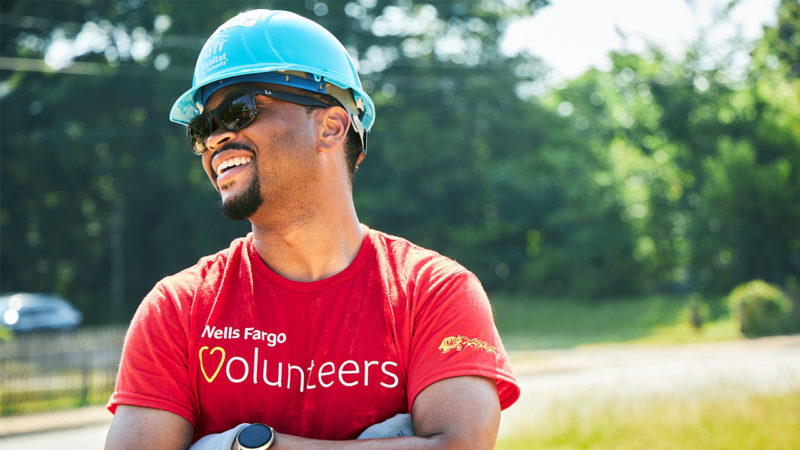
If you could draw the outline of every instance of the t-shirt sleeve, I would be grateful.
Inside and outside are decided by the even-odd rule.
[[[115,390],[106,407],[114,414],[118,405],[123,404],[154,408],[169,411],[186,419],[196,427],[198,422],[194,407],[195,402],[188,371],[188,347],[187,340],[188,318],[187,306],[191,299],[182,298],[192,293],[169,287],[165,279],[161,281],[143,300],[132,320],[125,339]]]
[[[437,381],[450,377],[471,375],[487,377],[496,381],[501,409],[506,409],[518,399],[520,390],[512,373],[510,363],[493,320],[490,303],[478,279],[471,273],[465,270],[443,277],[432,276],[424,283],[416,287],[416,301],[412,309],[413,322],[408,361],[408,406],[410,411],[416,396],[426,387]]]

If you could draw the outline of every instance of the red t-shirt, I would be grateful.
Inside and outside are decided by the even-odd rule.
[[[315,282],[295,282],[273,272],[258,256],[251,235],[233,241],[229,248],[199,261],[195,266],[160,281],[143,301],[132,321],[125,342],[116,388],[107,405],[112,414],[119,403],[163,409],[179,415],[193,423],[196,439],[210,433],[222,432],[242,422],[263,422],[280,432],[318,439],[353,439],[368,426],[410,409],[417,394],[427,386],[443,378],[465,375],[485,376],[496,380],[501,407],[508,408],[520,395],[493,319],[488,299],[476,277],[454,261],[398,238],[366,228],[366,238],[352,263],[339,274]]]

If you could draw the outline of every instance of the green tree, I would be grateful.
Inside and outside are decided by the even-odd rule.
[[[780,284],[798,275],[798,217],[797,165],[800,94],[796,77],[790,76],[791,63],[785,64],[772,51],[783,46],[774,42],[777,36],[787,36],[767,29],[764,38],[755,44],[750,66],[743,75],[733,56],[742,50],[744,44],[735,45],[728,56],[714,59],[716,50],[700,39],[682,61],[672,60],[656,47],[640,55],[621,53],[613,55],[613,67],[609,72],[590,71],[556,94],[553,104],[567,100],[577,116],[587,118],[598,158],[607,158],[612,171],[606,175],[624,209],[624,219],[631,224],[635,235],[635,258],[644,266],[651,290],[693,289],[721,293],[748,279],[761,278]],[[793,17],[785,11],[778,17]],[[792,9],[784,2],[781,10]]]
[[[220,22],[242,10],[258,7],[289,9],[314,18],[336,34],[358,58],[368,89],[376,94],[385,128],[376,127],[370,159],[357,180],[357,195],[374,195],[387,205],[393,194],[384,181],[386,173],[413,173],[414,157],[400,157],[403,168],[381,167],[382,140],[392,138],[391,109],[397,105],[399,117],[420,117],[432,127],[428,136],[440,135],[441,141],[413,140],[419,131],[410,126],[400,139],[419,148],[421,154],[446,149],[437,165],[448,170],[430,171],[440,179],[425,180],[453,194],[464,185],[451,185],[449,158],[461,157],[443,137],[459,135],[465,120],[450,120],[449,101],[466,105],[455,87],[466,84],[478,90],[502,67],[481,73],[478,68],[500,59],[496,43],[502,21],[516,14],[527,14],[543,2],[525,2],[512,7],[501,1],[471,1],[431,4],[406,1],[302,2],[277,1],[185,2],[122,0],[118,1],[80,0],[1,3],[2,90],[0,95],[2,148],[0,228],[2,235],[0,278],[3,290],[55,291],[75,301],[91,322],[126,318],[157,279],[193,263],[199,257],[226,246],[231,239],[247,232],[247,225],[228,222],[216,210],[217,199],[198,164],[187,151],[181,129],[165,120],[170,106],[179,93],[188,88],[193,65],[202,44]],[[446,204],[437,223],[443,229],[468,215],[465,202],[451,204],[441,200],[442,189],[422,189],[421,204]],[[363,214],[375,226],[420,238],[412,219],[406,227],[393,227],[394,211],[378,209]],[[440,239],[442,232],[424,240],[445,250],[453,245]],[[506,76],[507,85],[498,88],[508,100],[515,80]],[[403,105],[392,93],[410,94]],[[407,181],[395,179],[395,187]]]

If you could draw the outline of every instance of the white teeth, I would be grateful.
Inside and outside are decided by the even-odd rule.
[[[222,162],[216,169],[217,174],[220,174],[229,168],[237,166],[246,164],[252,161],[252,157],[235,157]]]

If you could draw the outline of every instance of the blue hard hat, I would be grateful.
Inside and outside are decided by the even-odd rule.
[[[288,86],[333,96],[339,100],[354,120],[354,127],[361,133],[366,133],[375,121],[374,104],[363,88],[354,65],[346,49],[330,32],[315,22],[290,12],[258,9],[241,13],[221,25],[205,43],[197,60],[191,89],[180,96],[171,109],[170,120],[186,125],[196,116],[202,113],[205,102],[214,91],[229,84],[254,81]]]

